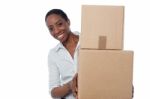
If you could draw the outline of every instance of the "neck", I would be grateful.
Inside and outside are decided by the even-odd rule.
[[[63,45],[66,47],[70,45],[76,45],[78,43],[79,37],[71,32],[70,32],[66,41],[65,43],[64,41]]]

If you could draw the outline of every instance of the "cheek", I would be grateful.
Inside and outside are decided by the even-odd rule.
[[[58,29],[63,30],[67,29],[66,28],[65,26],[62,26]]]
[[[55,36],[53,32],[50,32],[50,35],[54,37],[55,37]]]
[[[68,23],[65,23],[62,27],[64,28],[62,29],[68,30],[70,28]]]
[[[66,31],[70,31],[70,27],[67,25],[64,27]]]

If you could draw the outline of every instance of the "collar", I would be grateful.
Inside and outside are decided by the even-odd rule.
[[[62,43],[61,43],[57,44],[57,46],[55,48],[56,53],[59,49],[63,49],[64,47]]]

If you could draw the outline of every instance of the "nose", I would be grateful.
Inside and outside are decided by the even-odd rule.
[[[55,35],[59,34],[60,31],[59,28],[55,27],[54,29],[54,33]]]

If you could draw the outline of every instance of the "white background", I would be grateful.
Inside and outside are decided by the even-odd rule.
[[[150,49],[149,45],[150,39],[149,32],[150,34],[150,16],[149,12],[150,6],[149,0],[88,0],[79,0],[81,1],[73,0],[14,0],[0,0],[0,99],[51,99],[48,90],[48,78],[47,57],[48,51],[58,43],[58,42],[51,37],[48,30],[45,25],[44,18],[47,11],[53,8],[60,8],[64,10],[68,15],[71,21],[71,28],[73,31],[76,30],[80,32],[81,20],[81,5],[84,4],[110,5],[125,5],[125,15],[124,38],[124,50],[134,50],[135,53],[134,58],[134,79],[133,83],[135,87],[135,95],[134,99],[150,99],[150,76],[149,78],[150,72]]]

